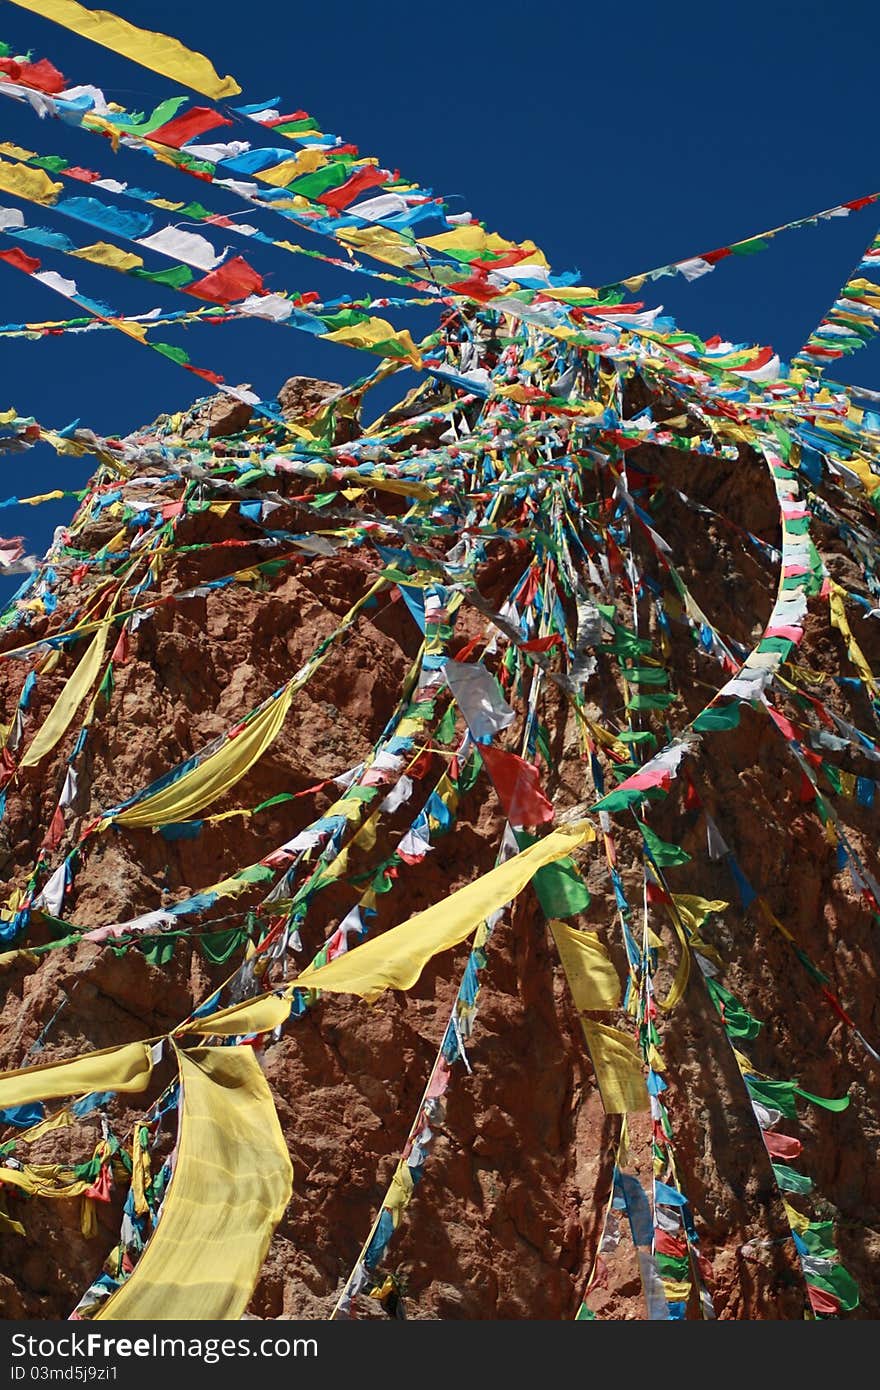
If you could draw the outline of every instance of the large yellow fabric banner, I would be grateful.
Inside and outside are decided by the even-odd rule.
[[[251,1047],[206,1048],[177,1053],[182,1087],[180,1134],[176,1164],[158,1223],[130,1279],[95,1313],[96,1320],[239,1320],[246,1309],[275,1228],[291,1195],[292,1169],[269,1088]]]
[[[142,29],[106,10],[91,10],[73,0],[11,0],[18,6],[37,14],[129,59],[138,64],[216,100],[237,95],[242,89],[231,76],[220,77],[207,57],[200,53],[187,49],[178,39],[156,32]]]
[[[232,1036],[267,1032],[282,1024],[289,1018],[292,999],[292,987],[280,994],[267,994],[233,1005],[209,1015],[192,1019],[174,1030],[176,1036],[184,1034]]]
[[[580,846],[596,838],[594,828],[586,821],[562,827],[455,893],[398,926],[317,968],[310,966],[294,981],[297,988],[356,994],[372,1003],[386,988],[407,989],[415,983],[428,961],[435,955],[464,941],[485,918],[517,896],[540,868],[566,856]]]
[[[109,624],[102,624],[76,668],[59,694],[52,708],[27,749],[21,761],[23,767],[34,766],[55,747],[70,726],[77,709],[94,684],[100,672],[106,648]]]
[[[293,687],[288,686],[258,714],[233,738],[227,738],[215,752],[177,780],[112,817],[114,823],[134,828],[143,828],[187,819],[230,790],[253,766],[276,738],[288,713],[294,692]]]
[[[151,1046],[145,1042],[137,1042],[85,1054],[72,1060],[43,1064],[4,1073],[0,1077],[0,1110],[37,1101],[107,1091],[141,1092],[147,1087],[152,1073]]]

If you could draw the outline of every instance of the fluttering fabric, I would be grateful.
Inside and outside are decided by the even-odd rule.
[[[291,1194],[292,1169],[269,1087],[250,1047],[207,1047],[186,1052],[175,1048],[182,1091],[178,1147],[174,1170],[160,1220],[133,1274],[96,1314],[96,1320],[238,1320],[244,1313],[273,1233]]]
[[[296,987],[332,992],[356,994],[373,1003],[386,988],[407,989],[413,985],[430,959],[467,939],[486,918],[517,896],[542,867],[566,856],[596,837],[592,825],[583,822],[559,829],[434,906],[319,968],[310,967],[297,977]]]
[[[210,61],[203,55],[188,49],[178,40],[160,33],[142,29],[108,11],[89,9],[73,0],[11,0],[21,8],[27,9],[141,65],[217,100],[237,95],[242,90],[232,77],[219,77]]]

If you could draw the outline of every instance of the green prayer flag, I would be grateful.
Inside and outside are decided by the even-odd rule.
[[[203,953],[208,960],[215,964],[225,963],[231,956],[247,939],[247,934],[242,928],[236,927],[223,931],[204,933],[198,938]]]
[[[815,1257],[835,1260],[837,1253],[834,1243],[833,1222],[813,1222],[804,1230],[799,1232],[799,1237],[806,1249],[807,1253]]]
[[[591,896],[572,860],[567,858],[544,867],[535,874],[533,884],[543,912],[547,918],[563,918],[583,911],[590,905]]]
[[[154,966],[164,966],[172,959],[177,939],[177,933],[141,939],[137,944],[142,953],[150,964]]]
[[[674,702],[676,696],[670,693],[660,693],[651,695],[636,693],[627,702],[625,707],[629,710],[638,710],[665,709]]]
[[[836,1265],[820,1274],[809,1272],[807,1282],[839,1299],[841,1311],[851,1311],[859,1305],[859,1288],[852,1276],[840,1265]]]
[[[660,868],[680,865],[690,861],[692,856],[680,847],[663,840],[644,822],[638,821],[644,837],[646,847],[655,864]]]
[[[627,744],[634,744],[649,743],[653,748],[657,743],[657,739],[655,734],[650,731],[625,730],[615,734],[615,738],[620,742]]]
[[[849,1094],[839,1098],[825,1098],[813,1094],[792,1083],[798,1095],[823,1109],[835,1113],[839,1113],[847,1109],[850,1103]]]
[[[621,668],[621,674],[624,680],[637,684],[663,685],[668,683],[667,672],[662,668],[656,667]]]
[[[253,812],[256,813],[273,806],[296,798],[294,793],[280,793],[258,804],[257,806],[253,808]]]
[[[667,794],[658,787],[645,789],[631,788],[618,789],[607,794],[593,804],[592,811],[605,811],[611,814],[625,810],[640,803],[644,800],[660,800]]]
[[[233,875],[235,879],[246,882],[262,882],[272,880],[275,876],[275,871],[266,865],[256,864],[247,867]]]
[[[804,1195],[808,1194],[813,1189],[813,1182],[807,1175],[801,1174],[784,1164],[772,1163],[772,1167],[781,1191]]]
[[[451,701],[441,720],[436,733],[436,741],[443,745],[449,745],[454,741],[456,733],[456,705]]]
[[[732,1038],[746,1040],[755,1038],[763,1025],[761,1021],[751,1016],[737,998],[711,977],[706,977],[705,982],[708,990],[722,1018],[726,1033]]]
[[[195,278],[191,270],[187,266],[179,265],[158,272],[148,271],[138,267],[133,269],[129,272],[132,276],[175,289],[181,289],[190,284]]]
[[[769,244],[767,240],[759,236],[742,242],[733,244],[729,249],[736,255],[751,255],[766,249]]]
[[[725,730],[736,728],[740,725],[741,711],[739,702],[735,701],[725,706],[712,706],[702,711],[693,722],[693,729],[699,732]]]
[[[183,349],[164,343],[152,343],[153,349],[180,365],[187,365],[190,359],[187,354]]]
[[[571,858],[567,857],[538,870],[532,882],[542,910],[548,919],[567,917],[585,910],[591,902],[591,896]],[[535,844],[538,838],[523,831],[514,831],[520,850]]]
[[[791,1081],[771,1081],[761,1080],[755,1077],[747,1076],[745,1078],[747,1088],[753,1100],[767,1108],[779,1110],[784,1117],[792,1119],[797,1117],[795,1097],[795,1083]]]

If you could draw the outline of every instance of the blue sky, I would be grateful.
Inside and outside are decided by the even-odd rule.
[[[127,20],[175,35],[239,80],[247,100],[281,96],[285,109],[306,108],[329,129],[438,193],[460,195],[460,204],[506,236],[537,240],[556,270],[577,269],[586,283],[599,284],[718,246],[880,188],[875,138],[878,11],[868,0],[770,0],[722,5],[667,3],[448,6],[325,0],[311,6],[223,0],[107,0]],[[771,342],[787,360],[823,314],[877,228],[880,212],[874,207],[841,220],[785,234],[760,256],[730,259],[697,283],[663,279],[641,291],[648,304],[662,302],[684,328],[743,341]],[[105,333],[32,342],[0,338],[0,401],[57,428],[76,418],[101,433],[123,432],[204,394],[197,380],[120,335]],[[194,361],[270,396],[296,370],[347,381],[364,371],[363,356],[266,323],[191,328],[182,341]],[[0,8],[0,40],[55,61],[72,83],[93,82],[130,108],[149,109],[179,87],[8,3]],[[129,153],[114,157],[105,143],[4,100],[0,105],[1,136],[179,197],[199,196],[200,186]],[[0,456],[0,498],[80,485],[92,468],[61,460],[42,447],[25,456]],[[272,251],[253,260],[273,287],[336,295],[370,284]],[[0,322],[68,317],[66,302],[0,263]],[[95,267],[76,268],[80,288],[126,313],[187,304]],[[39,553],[69,504],[0,510],[0,535],[24,534]],[[846,366],[849,380],[880,386],[880,349],[868,348]],[[27,221],[65,229],[60,217],[30,208]],[[71,274],[66,258],[46,253],[43,267]],[[203,201],[222,207],[207,185]]]

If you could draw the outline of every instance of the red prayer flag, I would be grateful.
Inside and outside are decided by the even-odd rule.
[[[129,656],[129,647],[128,632],[127,628],[123,627],[119,634],[118,639],[113,651],[111,659],[114,664],[123,665],[127,663]]]
[[[501,295],[502,291],[492,284],[485,278],[475,274],[464,280],[450,284],[448,288],[453,293],[460,294],[472,299],[486,302]]]
[[[788,741],[797,740],[797,731],[789,719],[784,715],[772,706],[768,704],[768,712],[772,720]]]
[[[241,299],[255,293],[260,294],[265,292],[261,275],[241,257],[234,257],[184,289],[186,293],[207,301],[224,304]]]
[[[223,385],[224,379],[221,375],[209,370],[196,367],[189,364],[181,364],[187,370],[214,385]]]
[[[39,270],[41,263],[38,259],[28,256],[18,248],[14,247],[0,252],[0,259],[21,270],[28,274],[32,274]]]
[[[554,808],[540,790],[538,769],[517,755],[489,745],[480,745],[480,752],[508,820],[512,825],[525,826],[536,826],[554,820]]]
[[[18,63],[10,58],[0,58],[0,71],[6,72],[12,80],[39,91],[50,94],[58,94],[67,87],[67,79],[46,59],[41,59],[34,63]]]
[[[82,1195],[91,1199],[109,1202],[112,1196],[111,1177],[109,1166],[104,1165],[100,1170],[95,1182],[84,1191]]]
[[[815,1313],[832,1317],[840,1312],[840,1301],[825,1291],[807,1283],[807,1290],[811,1306]]]
[[[228,126],[232,124],[231,120],[210,107],[195,107],[175,117],[149,134],[147,138],[169,147],[180,148],[191,140],[208,131],[221,126]]]
[[[49,853],[53,853],[61,841],[65,831],[65,823],[62,807],[57,806],[41,849]]]
[[[341,211],[363,192],[370,188],[381,187],[385,183],[388,176],[386,171],[380,170],[371,165],[360,169],[338,188],[329,190],[316,199],[324,205]]]
[[[528,652],[545,652],[558,645],[564,647],[564,639],[558,634],[552,634],[542,638],[536,638],[519,644],[520,650]]]
[[[766,1147],[771,1156],[786,1159],[796,1159],[802,1152],[802,1143],[795,1137],[770,1131],[764,1131],[763,1136]]]
[[[687,1243],[683,1237],[675,1237],[661,1228],[654,1228],[654,1244],[656,1252],[673,1257],[680,1258],[687,1254]]]
[[[702,807],[702,802],[698,793],[689,775],[686,774],[686,784],[684,802],[685,809],[689,811],[697,810]]]

